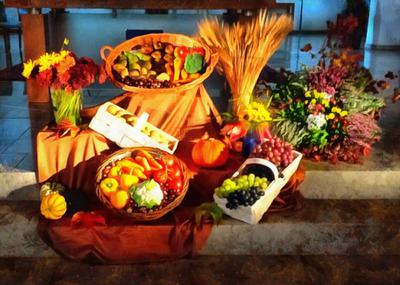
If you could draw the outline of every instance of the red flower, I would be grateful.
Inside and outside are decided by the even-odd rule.
[[[68,85],[68,82],[70,78],[70,74],[69,72],[65,72],[63,73],[59,73],[57,77],[58,81],[62,84],[64,85]]]
[[[52,69],[48,69],[41,72],[39,72],[36,78],[40,85],[45,86],[50,86],[53,82],[53,75],[54,77],[53,71]]]
[[[99,68],[98,81],[101,85],[102,84],[106,81],[107,77],[107,75],[105,69],[103,65],[100,65]]]
[[[69,82],[71,86],[71,88],[75,90],[83,88],[93,83],[98,72],[98,66],[94,63],[92,59],[85,57],[83,57],[77,60],[77,64],[71,68],[70,68],[69,72],[70,76]]]

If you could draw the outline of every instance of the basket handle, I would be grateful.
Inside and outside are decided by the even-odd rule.
[[[102,59],[102,60],[106,61],[106,59],[108,56],[113,50],[114,49],[110,46],[107,45],[103,46],[100,50],[100,55]],[[107,55],[106,56],[105,52],[108,51]]]

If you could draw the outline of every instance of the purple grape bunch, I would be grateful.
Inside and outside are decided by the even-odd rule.
[[[257,145],[253,153],[253,157],[257,157],[266,159],[274,163],[278,167],[285,168],[292,162],[294,158],[293,149],[292,145],[275,136],[270,138],[266,140],[261,144]]]

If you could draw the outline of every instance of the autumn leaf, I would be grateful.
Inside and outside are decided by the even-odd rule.
[[[60,122],[59,122],[54,130],[56,131],[57,135],[58,138],[70,135],[73,137],[74,137],[79,133],[80,129],[80,128],[71,122],[67,119],[64,119]]]
[[[207,220],[212,219],[213,223],[215,224],[219,224],[222,219],[223,213],[222,209],[218,207],[219,206],[215,203],[204,203],[202,204],[196,208],[195,213],[195,221],[197,226],[201,225],[202,220]]]
[[[377,83],[377,85],[380,89],[385,90],[390,87],[390,85],[387,81],[381,80],[380,79]]]
[[[300,49],[302,52],[307,52],[311,50],[312,50],[312,45],[309,43],[307,43],[304,47]]]
[[[395,88],[394,91],[392,98],[392,102],[394,103],[400,100],[400,88]]]
[[[387,78],[391,80],[392,80],[398,77],[398,76],[395,75],[392,71],[388,71],[385,75],[385,78]]]

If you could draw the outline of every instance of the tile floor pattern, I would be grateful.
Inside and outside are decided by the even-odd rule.
[[[69,14],[59,16],[49,30],[50,36],[49,49],[57,50],[64,37],[70,37],[70,49],[82,55],[92,56],[99,61],[98,51],[103,44],[115,45],[124,40],[125,30],[129,28],[144,29],[162,29],[167,32],[194,34],[196,29],[196,22],[203,16],[197,15],[164,15],[160,16],[138,15],[131,17],[127,15],[122,15],[114,19],[108,16],[99,15]],[[27,98],[24,94],[24,82],[0,82],[0,171],[13,169],[19,171],[34,171],[34,161],[32,148],[34,135],[49,121],[49,105],[45,104],[28,105]],[[310,55],[298,50],[307,43],[311,43],[314,48],[320,47],[324,40],[324,35],[302,35],[296,34],[288,37],[277,53],[271,58],[269,65],[275,68],[282,67],[297,70],[304,65],[313,65],[317,61],[311,59]],[[365,51],[364,65],[371,68],[372,73],[378,78],[382,78],[387,70],[398,72],[400,65],[400,53],[392,51]],[[95,85],[84,92],[84,102],[86,106],[102,103],[122,92],[108,83],[102,86]],[[220,110],[225,110],[228,99],[223,90],[224,82],[222,77],[215,73],[206,82],[206,87],[215,103]],[[386,94],[390,116],[386,116],[381,120],[392,130],[396,129],[400,115],[400,107],[390,104],[390,89]],[[14,36],[11,41],[13,62],[17,63],[19,58],[17,40]],[[389,156],[393,155],[393,136],[385,140],[382,145],[390,150]],[[377,159],[388,156],[386,149],[384,153],[377,151]],[[5,56],[0,56],[0,68],[5,68]],[[4,54],[4,45],[0,40],[0,55]],[[104,27],[102,34],[96,32],[100,27]],[[393,82],[392,87],[398,86],[398,82]],[[91,44],[86,44],[89,37]],[[380,165],[388,162],[379,161]]]

